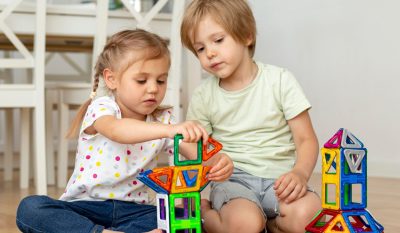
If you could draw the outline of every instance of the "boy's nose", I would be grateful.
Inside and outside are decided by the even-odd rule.
[[[207,56],[208,58],[212,58],[216,56],[216,54],[214,50],[212,49],[207,49]]]

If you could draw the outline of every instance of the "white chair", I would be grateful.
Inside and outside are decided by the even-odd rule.
[[[53,134],[52,130],[53,126],[52,117],[53,107],[54,103],[58,112],[58,124],[57,167],[57,186],[61,188],[66,186],[68,166],[68,141],[65,137],[70,123],[69,114],[69,109],[76,109],[88,99],[92,89],[91,79],[86,78],[87,81],[56,81],[46,82],[46,136],[46,140],[48,143],[47,149],[48,161],[47,168],[49,172],[48,175],[48,180],[50,184],[54,184],[54,161]],[[94,33],[92,60],[91,71],[97,57],[100,53],[106,42],[107,31],[108,5],[108,0],[97,0],[96,9],[96,27]]]
[[[9,27],[6,22],[6,18],[10,15],[23,0],[13,0],[3,8],[0,14],[0,30],[10,41],[22,56],[22,58],[6,58],[0,59],[0,68],[20,69],[18,68],[32,69],[32,83],[20,84],[16,83],[4,84],[0,84],[0,108],[16,108],[21,109],[21,168],[21,187],[25,188],[28,187],[29,175],[29,141],[33,141],[33,150],[35,170],[36,194],[47,194],[46,173],[45,138],[45,120],[44,97],[44,64],[45,42],[46,0],[36,0],[35,20],[33,52],[32,54],[23,44],[14,31],[16,30]],[[33,113],[34,131],[32,140],[29,140],[30,130],[30,109],[33,109]],[[8,153],[5,157],[6,166],[10,166],[10,156]]]
[[[71,106],[79,105],[88,99],[92,86],[91,84],[86,86],[81,83],[69,83],[65,85],[52,86],[55,91],[57,89],[59,117],[59,135],[57,173],[57,187],[65,187],[67,179],[68,153],[68,140],[64,139],[69,125],[68,112]],[[173,106],[175,109],[177,121],[181,121],[180,100],[181,66],[182,50],[179,32],[185,1],[183,0],[169,0],[173,5],[172,19],[169,40],[170,38],[170,47],[172,59],[169,82],[169,89],[166,98],[165,103]],[[97,15],[97,26],[93,52],[93,62],[96,62],[97,55],[101,52],[106,40],[107,31],[108,11],[106,4],[108,7],[108,1],[98,0]],[[124,5],[132,15],[136,21],[132,21],[130,28],[139,27],[151,31],[151,22],[160,11],[168,2],[168,0],[159,0],[148,13],[142,14],[136,10],[129,0],[121,0]],[[48,141],[52,140],[51,133],[51,127],[47,128]],[[49,150],[48,154],[52,155],[54,153]],[[51,146],[46,149],[52,150]],[[47,121],[48,125],[51,122]],[[49,106],[47,109],[51,109]]]

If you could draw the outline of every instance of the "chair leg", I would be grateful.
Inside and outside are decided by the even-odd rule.
[[[45,107],[45,111],[46,117],[45,115],[46,123],[46,147],[47,165],[46,163],[47,169],[47,182],[50,186],[55,184],[55,170],[54,155],[54,151],[53,140],[54,142],[53,133],[53,99],[55,95],[54,95],[56,91],[54,90],[46,90]]]
[[[6,134],[4,137],[5,146],[4,153],[4,181],[8,181],[12,180],[13,172],[13,146],[14,142],[13,117],[13,109],[6,109],[5,111],[6,125]]]
[[[30,129],[30,109],[28,108],[22,108],[21,111],[21,117],[20,121],[21,129],[21,136],[20,141],[21,139],[20,154],[20,188],[24,189],[29,187],[30,161],[30,141],[29,139],[31,134]]]
[[[68,141],[65,137],[66,133],[67,133],[68,119],[68,115],[69,109],[67,104],[62,103],[62,101],[59,101],[58,107],[59,117],[59,140],[58,150],[57,173],[57,186],[60,188],[65,188],[67,179],[68,159]]]
[[[45,117],[44,102],[42,106],[37,106],[34,110],[34,136],[32,137],[34,144],[34,161],[35,169],[34,174],[36,189],[36,193],[39,195],[46,195],[47,193],[46,159],[45,148]]]

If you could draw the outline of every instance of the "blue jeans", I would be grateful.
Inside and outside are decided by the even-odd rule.
[[[69,202],[56,200],[46,196],[28,196],[22,200],[18,208],[16,222],[19,229],[23,232],[47,232],[45,233],[55,232],[60,233],[65,232],[72,233],[76,232],[83,233],[87,232],[94,233],[101,232],[105,229],[133,233],[146,232],[157,228],[157,214],[155,206],[114,200],[100,201],[81,201]]]

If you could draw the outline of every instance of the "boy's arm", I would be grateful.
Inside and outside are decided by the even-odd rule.
[[[295,165],[293,169],[296,173],[301,174],[308,181],[311,176],[317,161],[318,155],[318,149],[319,147],[317,137],[316,137],[308,111],[305,111],[300,114],[294,118],[288,121],[290,127],[293,135],[296,151],[297,157]]]
[[[100,117],[89,127],[85,130],[85,133],[92,134],[99,133],[112,140],[122,144],[131,144],[143,142],[161,138],[172,138],[178,133],[182,134],[184,138],[183,141],[188,142],[195,142],[203,138],[208,139],[208,135],[201,125],[199,123],[192,121],[187,121],[176,125],[151,122],[151,123],[129,118],[117,119],[113,116],[107,115]]]
[[[208,179],[214,181],[223,181],[230,177],[233,171],[234,166],[232,161],[228,155],[224,153],[218,153],[213,156],[202,164],[205,166],[210,166],[212,167],[208,175]],[[197,159],[197,143],[186,143],[182,142],[179,147],[180,153],[188,159],[193,160]]]
[[[289,172],[278,178],[274,186],[278,199],[283,200],[284,198],[286,202],[289,203],[305,195],[307,191],[307,183],[312,173],[316,163],[318,155],[318,142],[314,131],[312,125],[308,111],[304,111],[292,119],[288,121],[288,123],[292,132],[296,149],[297,159],[294,168]]]

